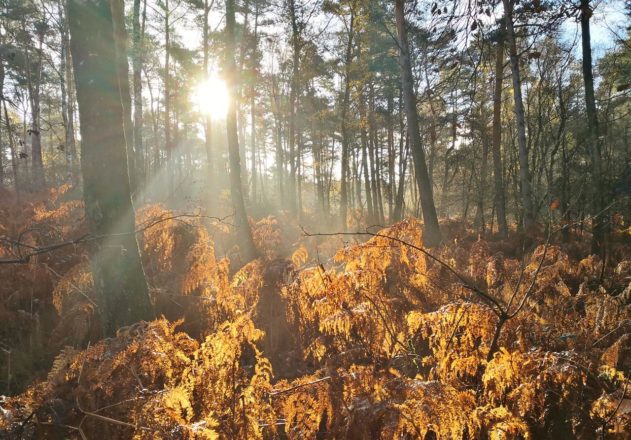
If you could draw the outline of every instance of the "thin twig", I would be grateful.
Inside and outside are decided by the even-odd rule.
[[[269,393],[269,396],[276,396],[282,394],[283,394],[294,391],[301,388],[317,384],[321,382],[327,381],[331,379],[331,376],[325,376],[325,377],[306,383],[296,385],[283,390],[275,390]]]

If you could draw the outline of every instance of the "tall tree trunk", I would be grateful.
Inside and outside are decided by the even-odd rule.
[[[67,116],[67,127],[66,146],[70,159],[72,174],[72,179],[73,183],[77,184],[80,176],[78,155],[77,150],[75,128],[75,104],[76,94],[75,92],[72,68],[72,61],[68,56],[67,71],[67,78],[71,80],[67,82],[67,95],[68,99]]]
[[[345,66],[344,88],[341,106],[341,138],[342,143],[341,166],[340,195],[340,216],[342,229],[346,232],[348,225],[349,191],[349,156],[350,142],[348,128],[347,116],[350,98],[350,94],[351,80],[350,76],[351,70],[354,27],[355,18],[353,9],[351,11],[350,24],[346,49]]]
[[[203,63],[203,73],[205,81],[209,79],[209,45],[210,41],[209,22],[209,14],[214,1],[204,0],[203,29],[202,41]],[[204,143],[207,157],[208,167],[208,176],[210,187],[214,186],[214,169],[212,145],[212,123],[210,114],[204,114]]]
[[[171,131],[171,90],[170,67],[170,19],[169,0],[165,0],[165,17],[165,55],[164,78],[164,129],[165,139],[166,161],[166,169],[168,176],[168,181],[169,195],[173,195],[174,187],[174,170]]]
[[[404,0],[395,0],[396,29],[397,28],[404,100],[405,104],[409,134],[414,162],[416,179],[420,195],[424,224],[424,244],[428,246],[436,246],[442,241],[433,197],[431,184],[427,168],[420,132],[413,81],[406,25],[404,14]]]
[[[388,221],[393,222],[394,199],[395,181],[395,157],[394,134],[394,123],[393,119],[394,107],[394,98],[392,88],[387,88],[387,112],[386,116],[387,134],[388,156],[388,181],[387,190],[388,212]],[[402,160],[401,156],[399,160]]]
[[[521,86],[521,78],[514,26],[513,16],[514,0],[503,0],[504,5],[507,36],[509,47],[510,59],[513,87],[514,109],[516,120],[517,135],[519,159],[519,177],[521,200],[523,212],[522,222],[525,229],[529,228],[534,222],[535,218],[532,199],[531,180],[529,166],[528,149],[526,139],[526,133],[525,114]]]
[[[271,87],[272,91],[271,95],[271,106],[274,117],[275,141],[275,151],[276,179],[279,201],[279,207],[284,206],[284,199],[283,195],[284,185],[284,157],[282,133],[282,119],[280,105],[280,99],[277,87],[277,79],[276,75],[273,75],[271,81],[272,82]]]
[[[480,126],[480,134],[482,145],[482,154],[480,170],[478,184],[478,188],[476,196],[476,212],[475,223],[478,228],[481,235],[483,236],[486,231],[486,222],[484,214],[484,207],[486,191],[487,179],[488,157],[489,143],[485,116],[482,114],[482,118]]]
[[[64,2],[59,0],[58,5],[58,18],[61,42],[60,47],[61,49],[59,63],[59,80],[61,100],[61,115],[64,128],[64,153],[67,167],[70,175],[72,175],[71,157],[68,145],[68,141],[69,133],[68,129],[69,125],[68,116],[68,96],[66,83],[67,77],[67,62],[66,53],[69,49],[66,43],[66,16],[64,8]]]
[[[499,236],[505,239],[508,235],[508,227],[506,217],[506,206],[505,189],[503,179],[503,168],[501,154],[501,134],[502,130],[501,121],[502,97],[504,70],[504,39],[506,31],[505,20],[503,19],[500,32],[500,36],[496,50],[495,75],[493,102],[493,121],[492,144],[493,174],[494,172],[494,194],[495,208],[497,216]]]
[[[592,62],[590,28],[590,19],[592,15],[590,0],[581,0],[580,6],[581,10],[582,50],[582,67],[584,82],[587,119],[587,141],[591,162],[592,183],[591,188],[591,195],[592,211],[595,216],[593,221],[591,249],[593,253],[602,255],[604,251],[606,222],[606,215],[601,211],[605,208],[604,189],[602,171],[601,149],[599,139],[599,131],[594,89],[594,82],[592,68]]]
[[[404,136],[402,132],[400,144],[399,153],[399,178],[397,187],[393,217],[394,222],[402,220],[404,209],[404,199],[405,181],[406,171],[409,155],[409,136]]]
[[[257,158],[256,137],[256,120],[255,97],[254,87],[250,98],[250,116],[251,134],[250,139],[251,161],[251,203],[256,205],[258,196],[257,181],[257,166],[256,162]]]
[[[3,137],[3,133],[1,121],[1,112],[0,115],[0,187],[4,184],[5,170],[5,165],[4,161],[5,157]],[[0,107],[4,101],[4,91],[5,71],[3,62],[0,59]],[[0,35],[0,44],[2,44],[2,40]],[[7,134],[10,136],[10,133]]]
[[[369,225],[374,224],[375,214],[374,215],[373,196],[371,174],[369,170],[368,155],[368,136],[366,130],[367,121],[365,97],[362,89],[358,90],[360,125],[361,155],[361,163],[364,180],[364,187],[367,206],[367,214],[366,219]]]
[[[236,78],[236,65],[234,57],[235,47],[235,0],[226,0],[226,17],[225,36],[226,40],[225,61],[226,80],[229,92],[229,106],[227,111],[226,120],[229,160],[231,195],[235,216],[237,232],[240,237],[244,258],[249,261],[257,257],[257,252],[254,244],[245,206],[241,176],[241,167],[237,126],[237,103],[235,99],[238,89]]]
[[[117,328],[142,320],[153,319],[153,313],[135,234],[134,210],[132,205],[125,142],[124,120],[126,113],[121,103],[119,65],[122,54],[118,54],[112,12],[109,0],[95,0],[88,2],[80,0],[70,0],[68,14],[82,138],[81,166],[83,175],[86,214],[91,235],[107,238],[94,241],[91,250],[91,262],[95,286],[99,297],[99,311],[105,336],[113,336]]]
[[[127,41],[127,34],[125,26],[124,0],[110,0],[113,19],[114,33],[116,48],[118,80],[120,96],[124,114],[123,119],[123,124],[129,176],[132,194],[136,193],[137,185],[135,159],[133,144],[134,131],[133,129],[131,111],[131,99],[129,83],[129,67],[127,59],[128,52]]]
[[[374,216],[375,220],[380,224],[384,224],[385,220],[382,195],[381,176],[381,150],[379,140],[378,132],[375,120],[375,98],[374,83],[372,80],[369,85],[369,114],[368,118],[369,136],[369,149],[371,162],[371,166]]]
[[[1,99],[3,107],[7,134],[11,156],[13,178],[14,180],[14,185],[17,198],[18,202],[20,200],[20,196],[21,188],[19,178],[19,169],[18,171],[19,161],[18,154],[15,147],[13,133],[12,124],[11,124],[7,108],[6,99]],[[0,64],[0,68],[4,69],[2,63]]]
[[[33,189],[40,190],[45,187],[45,179],[43,166],[42,153],[40,123],[40,93],[42,69],[42,60],[44,32],[40,31],[38,37],[37,59],[33,66],[28,48],[26,52],[27,74],[27,84],[31,114],[31,126],[28,132],[31,139],[31,161],[32,165],[31,174],[33,182]],[[35,72],[32,71],[35,66]]]
[[[257,187],[257,167],[256,163],[257,159],[256,136],[256,85],[257,81],[253,79],[250,87],[250,117],[251,135],[250,139],[251,143],[251,200],[253,204],[257,203],[258,192]],[[258,48],[258,34],[259,12],[259,2],[256,2],[255,11],[254,27],[252,36],[253,38],[252,45],[252,79],[256,72],[256,67],[254,63],[256,59],[256,55]]]
[[[289,207],[291,212],[295,214],[297,209],[296,179],[297,157],[296,147],[297,129],[297,123],[296,119],[299,83],[300,53],[300,38],[297,20],[295,0],[289,0],[288,3],[292,32],[291,38],[292,52],[292,70],[290,83],[289,110],[289,151],[290,173],[288,189],[289,191]]]
[[[133,9],[133,56],[132,60],[133,82],[133,105],[134,109],[133,138],[133,143],[135,154],[135,167],[137,179],[140,184],[145,178],[146,169],[145,160],[145,154],[142,135],[143,131],[143,113],[142,90],[142,80],[141,76],[143,59],[142,54],[144,37],[141,26],[141,0],[134,0]]]

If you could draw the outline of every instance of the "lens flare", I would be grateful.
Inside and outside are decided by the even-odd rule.
[[[209,115],[214,119],[221,119],[225,118],[229,103],[229,96],[226,84],[220,77],[212,76],[198,85],[194,90],[191,98],[192,102],[196,105],[200,112]]]

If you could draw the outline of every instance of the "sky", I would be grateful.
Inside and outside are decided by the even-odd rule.
[[[595,10],[591,22],[591,30],[593,57],[596,62],[602,55],[615,46],[616,36],[625,36],[627,27],[631,24],[625,12],[624,0],[594,0]],[[198,26],[191,26],[189,22],[187,25],[177,27],[177,32],[182,38],[183,43],[191,48],[200,47],[201,32]],[[571,42],[576,38],[580,38],[580,22],[569,19],[564,22],[562,27],[563,33],[567,42]],[[215,10],[210,15],[211,29],[216,29],[222,27],[223,14]],[[577,56],[580,56],[580,44],[576,44]]]
[[[616,34],[623,37],[626,33],[625,28],[631,24],[628,18],[625,14],[624,0],[607,0],[605,1],[597,1],[593,16],[590,22],[590,27],[592,43],[593,59],[597,60],[616,45]],[[567,19],[563,26],[563,30],[567,41],[571,42],[576,37],[580,39],[580,22]],[[576,48],[578,57],[580,57],[580,43]]]

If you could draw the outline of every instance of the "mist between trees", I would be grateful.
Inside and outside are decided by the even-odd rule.
[[[626,416],[628,370],[621,354],[629,351],[627,279],[631,208],[631,3],[618,1],[566,0],[391,1],[369,0],[0,0],[0,271],[9,279],[0,312],[28,317],[30,328],[12,342],[22,323],[0,332],[6,395],[22,391],[58,357],[46,383],[53,387],[32,401],[12,400],[14,416],[21,401],[36,406],[58,394],[55,372],[65,360],[68,377],[81,378],[78,359],[90,364],[88,341],[133,357],[120,329],[160,332],[185,362],[173,370],[174,389],[185,390],[155,408],[191,407],[178,423],[194,438],[194,424],[204,418],[208,437],[241,438],[268,436],[351,438],[358,415],[344,400],[344,386],[356,397],[378,383],[384,384],[384,423],[373,428],[385,438],[534,438],[559,435],[619,435],[618,415]],[[549,387],[590,388],[581,415],[563,404],[540,425],[505,402],[510,384],[493,382],[507,364],[537,364],[552,376],[527,380]],[[230,415],[213,408],[184,363],[223,354],[206,336],[233,349],[244,392],[233,398],[257,406],[254,414],[232,402]],[[21,430],[50,434],[46,426],[85,438],[84,420],[95,418],[121,436],[168,432],[150,424],[142,406],[129,422],[79,404],[86,395],[76,394],[66,422],[22,413]],[[437,381],[449,419],[441,429],[415,406],[429,396],[406,379]],[[555,288],[585,321],[580,329],[561,322],[553,344],[543,330],[554,319],[562,319],[547,289]],[[596,290],[616,300],[615,320],[594,317],[584,310],[607,305]],[[453,367],[463,386],[478,390],[467,395],[449,374],[450,344],[468,364]],[[459,321],[485,326],[466,336],[479,340],[463,348]],[[302,420],[288,406],[301,407],[309,399],[325,402]],[[560,370],[562,348],[579,368],[566,378]],[[362,334],[362,311],[369,309],[378,326]],[[538,327],[536,343],[519,332],[527,322]],[[184,343],[172,323],[180,319],[193,344]],[[437,340],[448,318],[456,323],[451,336]],[[583,372],[608,375],[606,383],[584,379]],[[41,327],[54,332],[54,343],[46,349]],[[355,349],[363,350],[361,360],[337,359]],[[31,274],[40,284],[27,297],[25,287]],[[455,401],[477,415],[460,419]],[[531,404],[529,414],[547,413],[551,406]],[[465,262],[460,252],[476,251],[481,260]],[[75,340],[66,333],[80,321],[84,326]],[[589,346],[603,345],[588,367]],[[15,433],[16,425],[4,420],[0,432]],[[221,383],[227,365],[213,365]],[[152,375],[154,392],[167,385]],[[260,403],[278,395],[283,404]],[[404,293],[396,300],[389,281]],[[313,313],[314,297],[326,306]],[[71,308],[62,298],[80,296]],[[351,385],[357,367],[363,382]],[[15,376],[15,355],[24,373]],[[201,300],[195,314],[189,298]],[[127,389],[121,396],[141,400]],[[333,417],[345,407],[345,419]],[[370,246],[388,248],[381,255]]]

